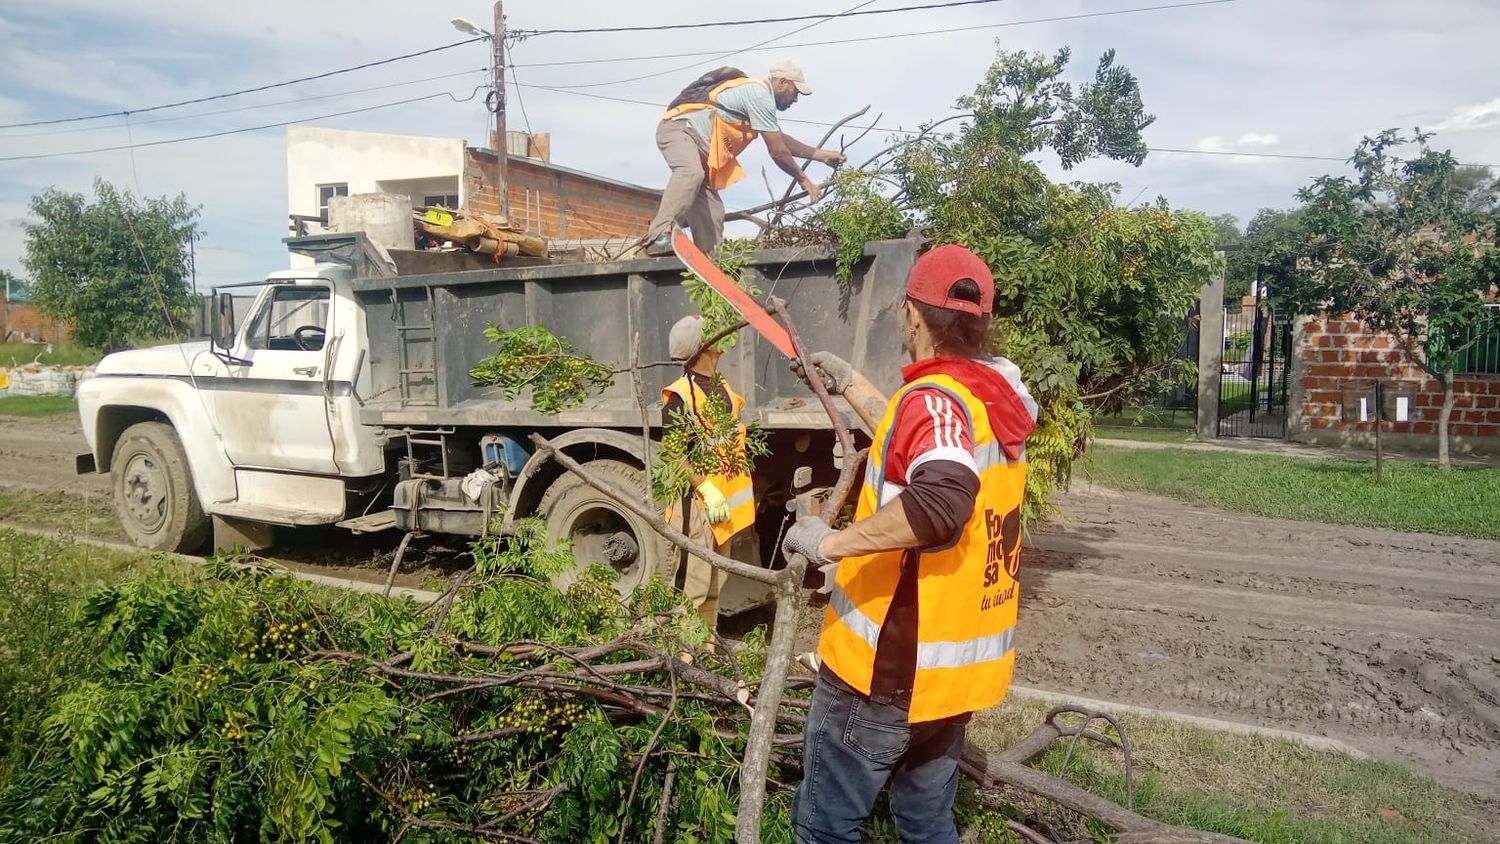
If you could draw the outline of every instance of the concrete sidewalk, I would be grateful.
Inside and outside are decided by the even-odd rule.
[[[1144,449],[1174,449],[1265,454],[1311,459],[1325,459],[1370,462],[1375,461],[1375,451],[1362,449],[1338,449],[1274,439],[1236,438],[1222,438],[1207,442],[1194,440],[1178,443],[1114,439],[1100,436],[1093,443],[1114,447]],[[1453,466],[1479,468],[1500,468],[1500,456],[1452,455]],[[1387,460],[1435,465],[1437,460],[1436,454],[1387,449],[1384,456]]]

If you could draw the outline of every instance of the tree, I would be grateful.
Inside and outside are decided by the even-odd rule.
[[[1048,149],[1067,167],[1096,155],[1139,164],[1146,154],[1140,132],[1155,119],[1145,112],[1136,78],[1107,51],[1098,62],[1092,81],[1077,86],[1060,81],[1070,55],[1063,49],[1054,56],[1001,52],[975,92],[959,100],[961,128],[940,134],[937,122],[858,169],[840,175],[833,197],[811,219],[839,236],[842,251],[857,252],[868,239],[903,236],[912,225],[921,225],[936,243],[963,243],[985,259],[995,272],[998,350],[1019,364],[1042,409],[1039,427],[1030,440],[1027,518],[1042,515],[1048,493],[1069,480],[1072,464],[1090,436],[1092,413],[1189,377],[1193,364],[1172,360],[1182,340],[1183,317],[1216,267],[1214,226],[1205,214],[1170,210],[1164,200],[1130,209],[1117,205],[1119,185],[1054,184],[1033,158]]]
[[[1263,285],[1274,292],[1295,270],[1295,261],[1300,235],[1301,213],[1299,209],[1289,210],[1262,208],[1250,220],[1237,250],[1228,254],[1225,295],[1226,306],[1237,309],[1243,296],[1253,295],[1255,281],[1258,274]]]
[[[126,348],[133,339],[172,335],[189,314],[189,246],[200,234],[196,223],[200,207],[190,205],[184,196],[147,198],[143,202],[101,179],[95,181],[93,203],[83,195],[49,188],[30,200],[31,221],[25,224],[26,266],[34,277],[34,301],[43,313],[68,325],[76,342],[110,352]]]
[[[1351,159],[1356,176],[1321,176],[1299,193],[1304,218],[1295,271],[1275,296],[1300,314],[1351,314],[1371,328],[1391,335],[1405,356],[1440,385],[1444,398],[1438,426],[1440,466],[1450,468],[1448,433],[1454,403],[1454,362],[1496,324],[1493,307],[1500,283],[1500,255],[1494,247],[1500,216],[1495,203],[1500,183],[1462,173],[1450,152],[1430,149],[1429,135],[1418,132],[1409,139],[1393,128],[1360,143]],[[1402,159],[1394,150],[1415,143],[1415,155]]]

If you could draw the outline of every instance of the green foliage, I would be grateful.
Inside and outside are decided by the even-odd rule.
[[[1419,132],[1409,138],[1392,129],[1362,140],[1351,159],[1356,176],[1321,176],[1302,192],[1302,234],[1288,282],[1272,292],[1277,303],[1299,314],[1347,313],[1376,330],[1391,334],[1408,359],[1451,393],[1455,361],[1497,324],[1495,304],[1500,303],[1500,252],[1494,247],[1500,224],[1500,181],[1461,172],[1451,152],[1431,149],[1428,135]],[[1446,467],[1449,412],[1439,419],[1439,457]],[[1408,158],[1395,151],[1415,144]]]
[[[851,277],[853,267],[862,256],[867,242],[901,237],[911,228],[910,221],[906,212],[879,190],[879,184],[872,174],[858,169],[838,171],[830,188],[829,199],[817,207],[809,221],[811,225],[827,229],[837,235],[839,247],[836,259],[836,271],[840,282],[847,284]]]
[[[1239,250],[1229,253],[1225,290],[1225,302],[1228,307],[1238,307],[1242,297],[1254,294],[1254,284],[1258,271],[1263,285],[1274,294],[1295,281],[1296,259],[1302,234],[1302,214],[1300,209],[1284,210],[1261,208],[1247,225]]]
[[[1298,194],[1304,203],[1303,233],[1297,254],[1300,270],[1275,295],[1276,301],[1300,313],[1350,313],[1373,328],[1392,334],[1414,362],[1442,384],[1450,381],[1453,360],[1492,323],[1500,276],[1500,255],[1494,247],[1500,212],[1493,209],[1500,183],[1493,179],[1462,177],[1451,152],[1431,150],[1425,133],[1408,138],[1393,129],[1362,141],[1351,159],[1356,176],[1322,176]],[[1415,154],[1404,159],[1394,151],[1415,143]]]
[[[34,278],[33,297],[41,312],[69,325],[73,338],[82,345],[115,351],[126,347],[133,338],[169,336],[186,321],[189,310],[189,246],[200,235],[197,224],[199,207],[190,205],[184,196],[147,198],[144,202],[100,179],[94,182],[95,201],[89,202],[84,195],[48,189],[30,200],[31,222],[24,224],[26,248],[25,265]]]
[[[1052,183],[1032,156],[1050,148],[1067,168],[1096,155],[1139,164],[1146,152],[1140,131],[1155,119],[1144,111],[1136,78],[1108,52],[1101,57],[1092,80],[1079,86],[1061,80],[1071,54],[1065,49],[1052,56],[1001,52],[974,93],[957,104],[973,114],[955,132],[939,133],[936,126],[897,148],[893,159],[871,174],[842,176],[857,192],[846,204],[823,218],[850,255],[869,231],[888,232],[897,219],[922,224],[934,243],[963,243],[987,261],[996,276],[996,351],[1017,362],[1041,408],[1039,426],[1027,447],[1031,467],[1025,513],[1034,520],[1045,512],[1045,496],[1069,481],[1072,463],[1091,436],[1091,414],[1116,410],[1132,399],[1193,378],[1193,363],[1172,360],[1182,340],[1183,322],[1201,287],[1217,269],[1215,225],[1202,213],[1171,210],[1164,201],[1131,209],[1117,206],[1118,185]],[[894,188],[887,199],[874,190],[876,176]]]
[[[558,337],[543,325],[532,325],[510,330],[491,323],[485,330],[485,336],[497,345],[497,350],[474,366],[469,373],[475,387],[499,387],[506,399],[513,400],[529,389],[532,407],[540,413],[551,415],[577,405],[613,384],[614,373],[610,367],[597,361],[566,340]]]
[[[744,448],[740,447],[739,420],[718,390],[711,388],[697,409],[697,416],[686,406],[676,409],[665,426],[656,464],[652,473],[654,498],[665,505],[679,501],[692,490],[692,477],[700,475],[720,475],[733,478],[752,473],[754,458],[768,456],[767,434],[757,425],[745,425]]]
[[[703,339],[707,340],[743,319],[728,301],[690,269],[682,274],[685,290],[703,318]],[[711,258],[726,276],[753,297],[761,295],[762,290],[747,277],[755,242],[745,238],[733,238],[724,241]],[[734,347],[737,341],[737,332],[725,337],[716,344],[718,351],[726,351]]]

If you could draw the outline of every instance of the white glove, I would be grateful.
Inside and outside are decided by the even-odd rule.
[[[811,365],[821,379],[826,390],[833,395],[842,395],[852,384],[854,371],[851,364],[839,357],[827,351],[818,351],[807,356]],[[791,370],[806,383],[809,377],[805,371],[800,359],[794,357],[791,362]]]

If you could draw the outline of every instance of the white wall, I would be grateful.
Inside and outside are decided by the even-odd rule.
[[[443,193],[462,193],[465,145],[463,139],[425,137],[329,129],[306,126],[290,126],[287,131],[287,214],[318,214],[317,185],[346,183],[350,194],[380,192],[382,182],[449,186]],[[292,267],[304,267],[312,262],[307,259],[292,255]],[[412,199],[420,204],[421,195]]]

